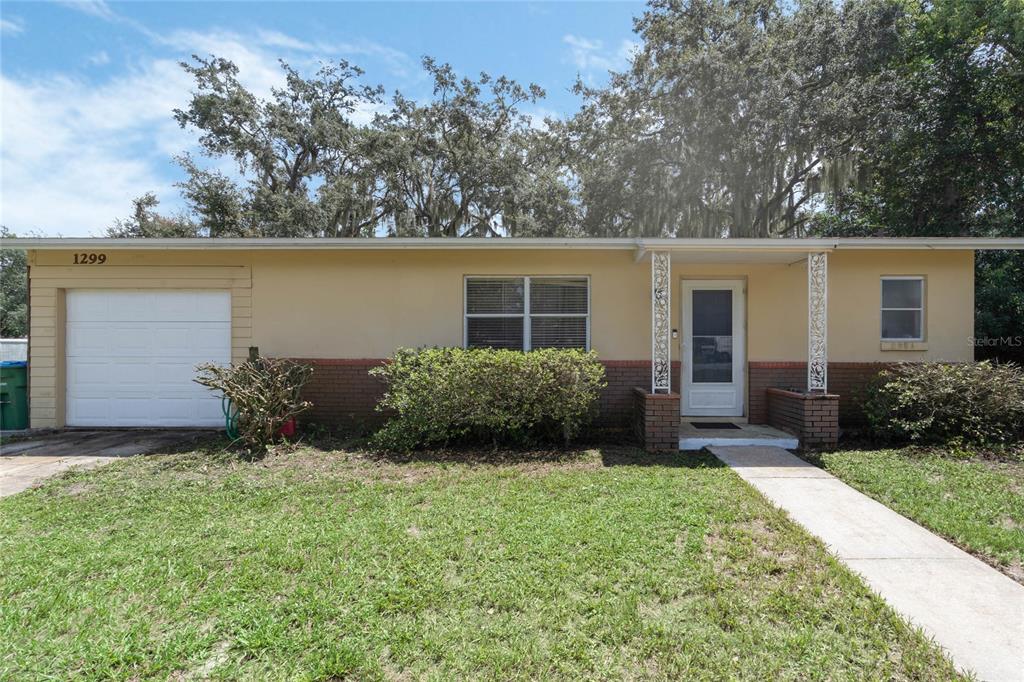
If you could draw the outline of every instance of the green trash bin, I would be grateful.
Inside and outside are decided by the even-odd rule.
[[[2,361],[0,365],[0,430],[19,430],[28,428],[28,400],[27,361]]]

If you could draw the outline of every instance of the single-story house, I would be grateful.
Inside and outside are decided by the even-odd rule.
[[[608,386],[601,399],[599,421],[606,426],[638,425],[649,447],[675,447],[681,419],[776,424],[814,445],[834,442],[840,424],[858,420],[857,400],[864,386],[883,366],[902,361],[971,361],[973,356],[975,250],[1024,248],[1021,239],[125,239],[63,239],[10,239],[3,246],[27,249],[30,281],[30,415],[32,428],[74,427],[217,426],[223,423],[220,401],[192,381],[196,363],[242,361],[253,346],[263,355],[297,359],[315,366],[307,394],[314,406],[308,418],[323,421],[372,420],[383,387],[366,373],[401,346],[487,346],[527,350],[546,346],[594,349],[607,368]]]

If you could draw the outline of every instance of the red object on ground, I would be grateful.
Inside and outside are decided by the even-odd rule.
[[[278,435],[286,438],[290,438],[294,436],[296,432],[296,420],[291,417],[278,431]]]

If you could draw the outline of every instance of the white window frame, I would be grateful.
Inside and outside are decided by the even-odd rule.
[[[468,348],[468,318],[504,318],[523,317],[523,352],[532,351],[532,340],[531,317],[585,317],[586,339],[585,350],[589,351],[591,347],[591,279],[589,275],[527,275],[510,274],[506,275],[465,275],[463,279],[463,333],[462,348]],[[530,308],[530,288],[532,279],[582,279],[586,281],[587,291],[587,309],[585,314],[575,313],[571,314],[531,313]],[[523,312],[516,314],[490,313],[484,314],[480,313],[472,314],[468,313],[468,281],[473,280],[507,280],[510,279],[522,279],[524,300]]]
[[[880,277],[879,301],[880,305],[879,330],[882,342],[925,342],[926,332],[926,277],[919,275],[892,275]],[[884,307],[884,281],[920,281],[921,307],[907,308]],[[882,331],[884,314],[887,311],[920,311],[920,324],[918,336],[913,338],[893,338],[885,337]]]

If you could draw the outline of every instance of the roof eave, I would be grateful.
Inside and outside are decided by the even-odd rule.
[[[615,250],[636,251],[639,258],[651,250],[723,252],[742,251],[802,253],[839,250],[952,250],[1024,249],[1024,238],[839,238],[817,239],[740,238],[724,239],[702,238],[434,238],[245,238],[123,239],[97,238],[16,238],[4,240],[1,247],[26,250],[68,250],[79,249],[132,250],[378,250],[406,249],[427,250],[490,249],[523,250]]]

